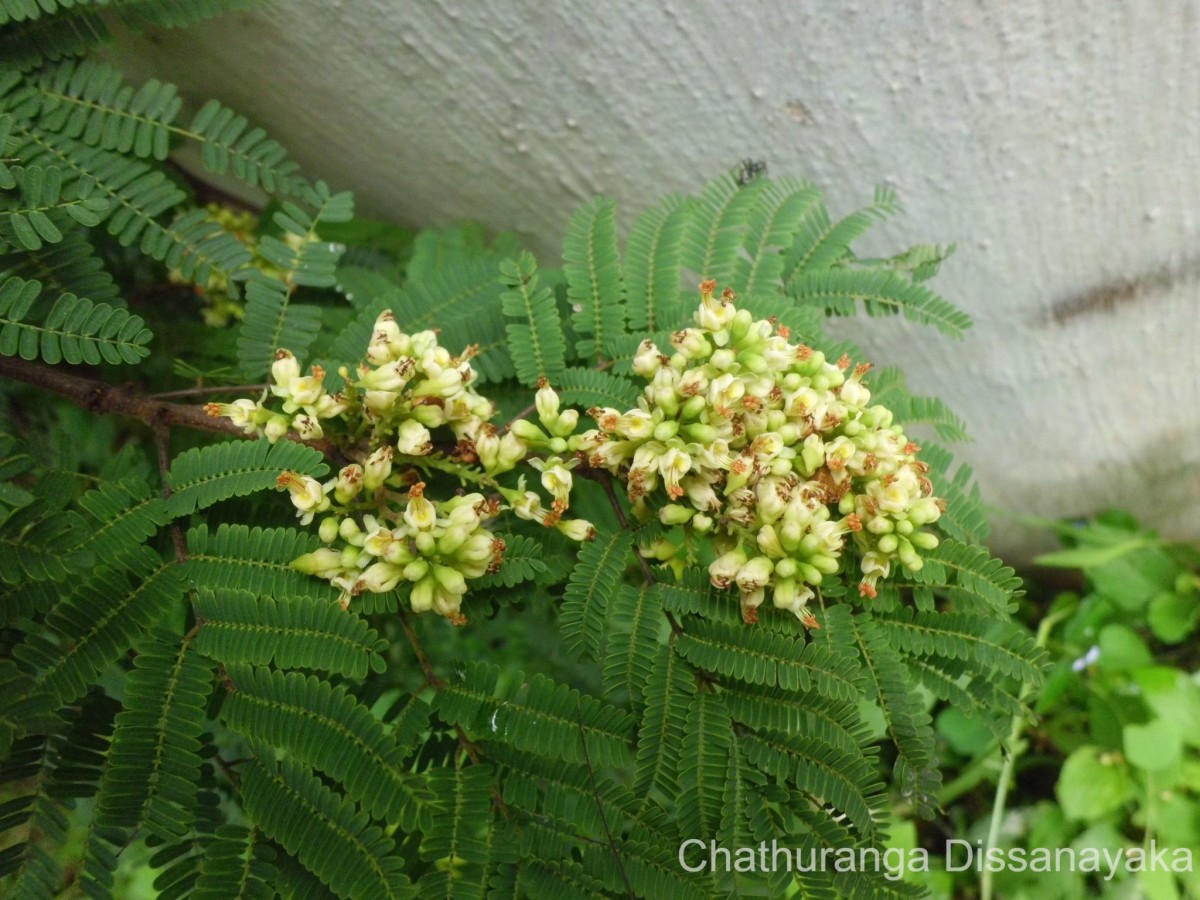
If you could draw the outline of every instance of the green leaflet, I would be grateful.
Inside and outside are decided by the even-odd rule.
[[[135,828],[144,825],[150,833],[166,840],[182,838],[193,825],[201,763],[199,735],[207,725],[206,705],[214,681],[214,666],[194,649],[190,637],[181,642],[169,631],[159,630],[139,645],[134,669],[128,680],[123,712],[119,714],[97,800],[96,828]]]
[[[320,451],[286,440],[272,445],[265,438],[255,441],[233,441],[187,451],[173,461],[168,478],[173,493],[167,501],[167,510],[171,518],[177,518],[234,496],[241,496],[274,487],[278,476],[288,469],[307,475],[319,477],[326,473],[328,468]]]
[[[608,599],[613,593],[618,581],[628,564],[633,542],[627,532],[619,531],[597,533],[596,538],[583,546],[567,586],[560,617],[560,625],[568,651],[577,656],[585,654],[596,656],[601,645]]]
[[[310,596],[335,601],[336,593],[329,585],[292,569],[289,563],[320,544],[315,535],[295,529],[284,528],[274,529],[222,524],[212,534],[205,523],[187,530],[187,559],[181,564],[192,586],[205,586],[217,591],[224,589],[247,591],[260,597]]]
[[[334,688],[327,682],[295,672],[286,673],[240,665],[228,667],[235,690],[222,707],[222,717],[231,728],[249,738],[282,750],[336,779],[350,796],[374,816],[394,819],[406,806],[422,797],[421,778],[408,772],[403,760],[406,755],[365,707],[358,703],[343,687]]]
[[[242,795],[247,814],[269,836],[277,840],[341,896],[393,898],[414,897],[409,880],[402,871],[403,859],[396,854],[394,842],[348,800],[327,788],[296,761],[290,759],[274,764],[256,759],[248,764],[242,779]],[[302,828],[294,827],[299,820],[307,824]]]
[[[537,267],[531,254],[523,253],[517,260],[504,260],[500,265],[500,280],[507,290],[500,296],[504,315],[510,320],[506,327],[508,345],[518,377],[526,385],[536,385],[540,378],[546,378],[553,384],[560,380],[565,370],[566,344],[555,300],[549,288],[539,287]]]
[[[631,760],[632,720],[621,711],[538,674],[515,689],[498,687],[498,670],[485,664],[469,664],[438,693],[436,710],[445,718],[483,736],[500,735],[515,747],[566,761],[583,762],[586,756],[597,766],[621,765]]]
[[[265,665],[271,662],[284,669],[305,668],[338,673],[362,680],[370,670],[383,671],[384,664],[380,654],[386,645],[363,619],[327,599],[300,595],[284,595],[276,599],[238,590],[213,591],[202,588],[194,603],[197,614],[203,620],[195,640],[196,650],[227,666],[242,663]]]
[[[0,355],[20,357],[27,360],[40,359],[48,363],[132,364],[149,355],[148,345],[152,335],[140,317],[103,303],[97,304],[69,293],[61,294],[45,314],[35,307],[43,288],[39,282],[11,276],[0,285]]]
[[[575,332],[590,337],[580,341],[577,349],[581,357],[601,357],[614,338],[625,331],[625,289],[621,271],[614,214],[614,203],[601,199],[578,210],[569,222],[563,248],[564,272],[567,282],[567,297],[573,308],[572,319]]]

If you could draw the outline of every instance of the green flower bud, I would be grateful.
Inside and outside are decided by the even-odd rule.
[[[558,418],[560,406],[560,398],[543,378],[535,395],[535,408],[542,424],[547,429],[551,431]]]
[[[754,591],[766,585],[769,581],[774,568],[773,564],[770,559],[764,556],[759,556],[750,560],[738,570],[735,579],[739,588],[744,591]]]
[[[338,574],[342,571],[342,553],[329,548],[322,548],[303,555],[292,561],[291,568],[306,574],[314,575],[324,578],[328,578]]]
[[[328,544],[333,542],[338,538],[340,522],[337,518],[331,516],[322,520],[320,524],[318,533],[321,541]]]
[[[271,367],[271,376],[273,383],[271,391],[275,396],[282,397],[287,396],[287,390],[292,381],[300,376],[301,370],[298,362],[293,354],[284,348],[277,351]]]
[[[290,421],[287,416],[279,414],[271,416],[263,426],[263,432],[268,441],[273,444],[285,436],[288,432],[290,425]]]
[[[366,536],[360,527],[357,521],[352,517],[348,516],[340,521],[338,530],[339,536],[348,543],[353,546],[362,547]]]
[[[523,441],[536,446],[544,445],[549,442],[550,438],[544,431],[535,424],[525,419],[517,419],[509,426],[510,432]]]
[[[550,430],[552,436],[559,439],[568,437],[574,432],[578,424],[579,418],[579,411],[572,409],[568,409],[562,411],[559,415],[555,424]],[[562,449],[555,452],[564,452]]]
[[[501,438],[498,453],[497,470],[500,472],[509,471],[528,455],[529,447],[519,436],[510,431]]]
[[[924,550],[931,550],[936,549],[940,542],[937,536],[929,532],[917,531],[912,534],[909,539],[914,547]]]
[[[430,565],[428,561],[423,559],[417,558],[405,565],[403,569],[403,578],[408,581],[413,582],[417,582],[424,578],[429,573]]]
[[[808,559],[808,564],[823,574],[830,575],[834,574],[839,570],[840,566],[839,561],[833,557],[825,554],[816,554]]]
[[[868,531],[875,534],[886,534],[891,533],[894,529],[894,525],[891,520],[883,516],[875,516],[868,520],[865,526]]]
[[[791,558],[784,558],[776,562],[775,567],[775,574],[782,579],[792,579],[798,574],[799,568],[796,561]]]
[[[694,420],[700,417],[707,408],[708,404],[707,398],[702,395],[697,395],[689,398],[684,402],[679,412],[681,419],[688,421]]]
[[[436,553],[445,556],[452,556],[466,541],[473,529],[463,525],[455,525],[445,529],[436,542]]]
[[[460,595],[465,594],[467,589],[466,581],[462,574],[455,569],[443,566],[435,565],[432,568],[433,575],[438,584],[447,591]]]
[[[436,582],[432,576],[428,576],[416,582],[411,591],[409,600],[410,606],[414,613],[427,612],[433,608]]]
[[[668,504],[660,508],[659,513],[659,519],[662,524],[669,526],[681,525],[689,521],[695,514],[696,510],[679,504]]]
[[[797,562],[800,579],[809,584],[818,585],[822,583],[823,579],[823,573],[817,568],[806,562]]]
[[[500,439],[494,427],[485,424],[475,438],[475,451],[481,465],[488,474],[497,474],[499,470],[499,457]]]
[[[653,439],[659,441],[664,442],[675,436],[679,429],[679,422],[672,420],[667,420],[658,423],[655,427],[653,433]]]

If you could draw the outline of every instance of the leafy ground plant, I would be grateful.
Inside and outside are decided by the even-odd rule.
[[[1005,739],[1044,655],[1010,620],[1020,582],[980,546],[987,528],[969,472],[910,428],[959,440],[963,424],[937,400],[911,396],[896,370],[873,371],[857,349],[822,332],[826,314],[900,314],[956,337],[970,320],[927,286],[947,250],[922,246],[889,258],[859,258],[851,244],[897,204],[885,188],[865,210],[834,220],[815,187],[744,165],[690,197],[671,197],[639,215],[621,241],[613,203],[597,199],[570,218],[559,269],[542,268],[508,236],[488,240],[472,227],[414,233],[354,219],[352,197],[304,179],[264,132],[214,103],[181,125],[181,101],[169,84],[127,85],[115,70],[78,58],[59,31],[83,20],[83,9],[20,8],[50,49],[10,65],[0,86],[5,165],[0,230],[0,368],[8,432],[0,446],[0,754],[6,759],[0,873],[11,896],[227,896],[696,897],[798,891],[805,896],[909,896],[917,890],[868,862],[886,846],[892,795],[915,815],[932,815],[940,786],[934,731],[918,687]],[[267,190],[271,199],[259,218],[202,205],[168,160],[178,143],[198,143],[206,166]],[[770,845],[869,860],[815,871],[697,867],[679,851],[687,840],[734,849]]]
[[[996,738],[951,708],[940,711],[936,720],[945,766],[953,774],[940,795],[949,831],[966,846],[994,845],[1027,861],[987,875],[990,888],[1003,897],[1147,897],[1164,900],[1200,895],[1194,864],[1189,872],[1178,852],[1195,855],[1200,843],[1200,687],[1194,637],[1200,619],[1199,556],[1194,547],[1167,543],[1122,513],[1109,513],[1090,521],[1055,525],[1068,548],[1038,558],[1040,565],[1079,572],[1086,579],[1083,591],[1049,592],[1036,607],[1038,638],[1053,659],[1048,679],[1033,703],[1034,718],[1017,721],[1009,755],[1001,756]],[[1028,864],[1037,848],[1068,849],[1079,859],[1089,850],[1121,863],[1091,871],[1083,864],[1038,871]],[[975,866],[956,873],[941,871],[919,879],[943,897],[972,891],[981,877]],[[1006,801],[996,806],[992,780],[1014,775]],[[960,846],[956,866],[967,857]],[[916,832],[901,826],[914,842]],[[1158,852],[1155,866],[1144,864]]]

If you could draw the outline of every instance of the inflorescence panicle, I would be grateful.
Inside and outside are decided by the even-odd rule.
[[[209,414],[226,416],[248,432],[276,441],[292,431],[304,441],[332,437],[354,461],[325,484],[289,471],[280,476],[304,525],[319,517],[323,548],[294,561],[295,567],[327,579],[341,589],[343,604],[362,591],[385,592],[409,581],[413,611],[433,610],[459,623],[468,580],[497,569],[505,545],[486,525],[504,511],[558,530],[577,542],[595,534],[588,520],[566,518],[577,467],[604,469],[622,479],[635,514],[645,520],[655,508],[661,523],[710,538],[717,553],[708,570],[714,586],[738,589],[744,620],[754,622],[766,597],[810,627],[817,623],[807,606],[824,578],[857,563],[860,594],[871,597],[896,566],[915,573],[939,539],[924,527],[937,521],[946,505],[933,494],[927,466],[886,407],[870,404],[866,364],[853,366],[847,356],[831,363],[820,350],[790,342],[788,330],[736,307],[732,290],[717,296],[714,281],[705,281],[693,326],[673,333],[670,353],[646,339],[633,357],[633,372],[647,382],[634,410],[588,409],[597,427],[576,434],[580,417],[542,380],[534,404],[537,421],[518,418],[502,434],[490,422],[496,407],[473,388],[472,347],[456,357],[439,345],[436,331],[404,334],[389,311],[381,315],[356,378],[341,368],[344,388],[331,395],[319,365],[304,374],[291,352],[279,350],[264,399],[208,405]],[[441,501],[426,497],[422,468],[452,472],[482,489]],[[514,487],[496,480],[524,463],[537,473],[549,503],[520,476]],[[663,539],[640,549],[644,556],[668,562],[684,547]],[[452,444],[437,438],[444,428],[454,436]]]
[[[512,431],[500,437],[488,420],[496,413],[494,404],[474,390],[473,347],[456,356],[439,345],[435,330],[404,334],[389,310],[379,316],[365,358],[354,375],[342,368],[343,389],[333,394],[326,389],[324,369],[313,365],[306,375],[292,353],[279,349],[271,369],[272,382],[261,399],[207,404],[209,415],[228,417],[246,432],[275,442],[292,432],[303,441],[330,439],[353,461],[324,483],[295,472],[282,472],[276,485],[289,493],[301,524],[308,525],[319,517],[318,533],[325,546],[294,561],[293,568],[324,578],[340,590],[343,607],[362,592],[388,593],[404,582],[411,584],[409,603],[414,612],[433,610],[456,623],[466,622],[460,607],[470,581],[499,568],[506,545],[487,525],[506,510],[557,529],[577,541],[591,538],[595,531],[587,521],[562,518],[569,504],[572,481],[568,467],[553,457],[531,461],[552,497],[547,509],[536,491],[526,490],[523,475],[514,489],[500,484],[495,477],[526,461],[530,446]],[[485,490],[458,494],[444,500],[428,497],[423,471],[445,471]],[[571,418],[546,415],[542,423],[560,429]]]
[[[623,479],[636,512],[649,516],[648,500],[657,494],[668,502],[657,509],[661,522],[711,537],[719,553],[708,569],[714,586],[739,589],[744,618],[752,622],[768,593],[776,607],[793,611],[807,626],[816,622],[806,608],[823,578],[838,571],[848,544],[855,552],[861,574],[859,592],[870,597],[895,564],[914,572],[923,564],[917,551],[937,547],[937,537],[921,528],[936,521],[944,508],[927,477],[928,468],[885,406],[869,405],[871,394],[862,381],[870,365],[852,367],[848,357],[831,364],[821,352],[789,341],[789,331],[736,306],[730,289],[716,296],[714,281],[703,283],[694,326],[673,333],[670,353],[645,340],[633,360],[634,372],[648,382],[635,409],[592,408],[589,412],[598,426],[573,442],[593,466],[607,469]],[[672,558],[681,548],[663,541],[642,551],[663,560]]]

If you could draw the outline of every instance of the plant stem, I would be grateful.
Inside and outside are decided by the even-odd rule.
[[[98,380],[73,374],[62,367],[27,361],[16,357],[0,356],[0,376],[7,377],[59,395],[79,406],[96,414],[115,414],[137,419],[153,428],[178,426],[245,439],[254,439],[255,435],[248,435],[226,418],[209,416],[202,406],[170,402],[124,387],[110,385]],[[306,444],[330,456],[337,451],[330,441],[307,441]]]
[[[1020,712],[1014,717],[1007,743],[1000,748],[1004,758],[999,775],[987,837],[984,846],[985,855],[997,844],[1001,825],[1004,816],[1007,797],[1017,760],[1023,750],[1018,744],[1026,723],[1026,716]],[[1054,615],[1048,616],[1040,623],[1036,637],[1036,645],[1043,649],[1054,625],[1066,616],[1068,612],[1064,611]],[[989,866],[985,866],[981,878],[980,900],[992,900],[994,887],[994,873]],[[1033,686],[1028,682],[1024,682],[1017,700],[1023,705]]]

